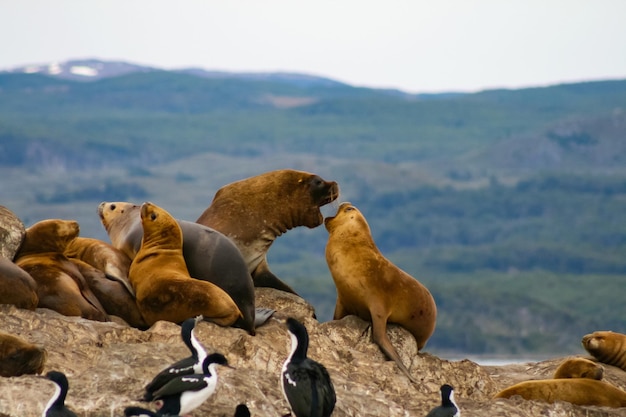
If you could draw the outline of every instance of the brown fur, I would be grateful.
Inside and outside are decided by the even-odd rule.
[[[37,307],[38,299],[35,280],[25,271],[10,260],[0,256],[0,304],[9,304],[14,305],[19,308],[33,310]]]
[[[597,380],[601,380],[603,376],[604,368],[596,362],[583,358],[570,358],[563,361],[556,370],[552,379],[575,378],[587,378]]]
[[[78,259],[101,271],[112,280],[116,280],[127,289],[130,293],[134,295],[132,287],[128,279],[128,273],[130,266],[131,260],[125,253],[111,245],[98,239],[78,237],[70,242],[64,252],[67,257]]]
[[[527,400],[540,401],[551,403],[558,401],[563,401],[578,405],[595,406],[603,406],[617,408],[626,406],[626,392],[608,383],[588,378],[573,378],[569,379],[553,379],[526,381],[516,384],[503,390],[496,394],[495,398],[509,398],[518,395]]]
[[[434,331],[437,311],[434,299],[428,289],[411,276],[393,264],[381,254],[374,242],[367,221],[357,208],[349,203],[342,203],[339,208],[335,217],[328,217],[325,222],[329,235],[326,251],[326,260],[337,289],[337,300],[334,315],[335,320],[351,314],[373,323],[373,339],[387,356],[395,361],[406,374],[410,375],[388,338],[385,328],[388,322],[401,325],[413,335],[417,343],[418,350],[422,349]]]
[[[585,335],[582,339],[582,345],[594,358],[603,363],[621,368],[622,370],[626,370],[626,335],[610,331],[597,331],[593,333]]]
[[[79,235],[79,227],[76,221],[51,219],[38,222],[26,229],[25,239],[16,257],[15,263],[24,270],[35,280],[37,285],[38,307],[51,309],[68,316],[80,316],[91,320],[108,321],[106,313],[100,302],[92,292],[78,269],[63,253],[71,241]]]
[[[312,228],[322,225],[323,217],[319,208],[338,198],[339,190],[336,182],[326,181],[314,174],[295,170],[285,169],[272,171],[228,184],[217,191],[211,204],[196,221],[199,223],[211,227],[230,237],[239,248],[257,287],[270,287],[294,293],[293,289],[282,281],[271,272],[267,263],[267,252],[275,239],[290,229],[300,226]]]
[[[189,275],[182,252],[182,232],[178,223],[168,212],[153,204],[146,202],[141,207],[141,219],[143,227],[143,238],[141,246],[131,264],[129,275],[130,281],[135,289],[137,304],[147,324],[151,325],[160,320],[164,320],[179,323],[188,318],[203,315],[205,319],[227,327],[241,317],[241,313],[229,295],[216,285],[209,282],[193,279]]]
[[[25,374],[40,374],[43,370],[46,359],[46,351],[42,348],[36,346],[27,341],[8,333],[0,332],[0,376],[5,377],[10,377],[19,376]]]
[[[136,302],[134,294],[131,294],[124,284],[117,280],[108,278],[104,272],[81,260],[76,258],[70,258],[70,261],[77,266],[81,274],[85,279],[90,289],[95,295],[102,305],[107,314],[119,317],[131,326],[141,329],[144,329],[148,327],[140,312]]]

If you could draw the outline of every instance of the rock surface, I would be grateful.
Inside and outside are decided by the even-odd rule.
[[[335,386],[338,400],[333,416],[422,416],[439,403],[439,385],[447,382],[455,387],[455,396],[464,416],[589,416],[626,416],[626,409],[575,406],[567,403],[546,404],[518,399],[492,401],[493,394],[506,387],[523,380],[549,378],[564,357],[542,362],[501,366],[480,366],[469,360],[447,361],[425,352],[417,354],[416,345],[408,331],[392,325],[389,332],[393,344],[420,384],[414,385],[399,371],[394,363],[386,360],[376,345],[371,342],[371,330],[367,323],[351,316],[339,321],[320,323],[313,318],[313,308],[299,297],[271,289],[257,289],[257,306],[276,309],[277,314],[252,337],[240,329],[221,327],[208,322],[198,323],[196,333],[209,352],[218,351],[225,354],[234,369],[223,368],[219,370],[220,380],[215,395],[193,412],[193,416],[232,416],[237,404],[246,402],[253,416],[279,416],[289,413],[279,385],[279,372],[288,353],[290,342],[283,319],[292,316],[302,321],[308,329],[310,336],[309,356],[326,365]],[[29,311],[2,304],[0,308],[0,329],[45,347],[48,355],[44,371],[59,370],[68,376],[70,388],[66,404],[80,416],[99,417],[123,416],[124,406],[139,405],[154,409],[153,405],[137,402],[144,385],[162,368],[190,354],[180,338],[180,326],[166,322],[158,322],[147,331],[140,331],[118,321],[103,323],[75,317],[66,317],[45,309]],[[30,417],[39,416],[54,391],[52,383],[40,377],[30,375],[10,378],[0,378],[0,416]],[[605,364],[605,380],[626,390],[626,372]]]
[[[0,256],[8,259],[13,260],[25,236],[25,227],[22,221],[12,212],[4,206],[0,206]]]

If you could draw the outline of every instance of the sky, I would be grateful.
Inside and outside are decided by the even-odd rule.
[[[594,80],[626,78],[626,1],[622,0],[327,0],[304,1],[289,0],[0,0],[0,69],[86,58],[124,61],[166,69],[197,67],[212,70],[243,72],[297,72],[326,77],[353,85],[377,88],[394,88],[413,93],[456,91],[470,92],[493,88],[517,88]]]

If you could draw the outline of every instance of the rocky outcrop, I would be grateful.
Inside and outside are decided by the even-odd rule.
[[[0,256],[10,260],[13,260],[25,236],[25,227],[22,221],[12,212],[4,206],[0,206]]]
[[[417,353],[416,344],[408,332],[396,326],[390,326],[390,339],[419,383],[413,385],[392,361],[387,361],[371,339],[371,330],[367,323],[353,316],[321,324],[313,318],[313,308],[299,297],[271,289],[257,289],[257,305],[274,309],[278,312],[252,336],[240,329],[222,327],[206,321],[196,325],[196,335],[209,351],[218,351],[226,355],[234,369],[222,368],[217,393],[192,414],[196,416],[232,416],[237,404],[246,402],[253,416],[280,416],[289,412],[279,385],[279,371],[291,345],[283,319],[290,315],[305,323],[310,335],[309,356],[327,366],[336,390],[337,402],[333,416],[423,416],[439,402],[439,386],[444,383],[452,384],[463,416],[625,416],[626,410],[576,406],[566,403],[549,404],[520,400],[492,400],[493,395],[505,387],[522,380],[550,377],[562,358],[536,363],[490,367],[481,366],[469,360],[452,361],[441,359],[426,352]],[[44,371],[59,370],[68,376],[70,388],[66,404],[81,416],[99,417],[121,416],[125,406],[143,404],[137,401],[145,384],[162,368],[189,354],[180,337],[180,326],[160,321],[146,331],[140,331],[121,322],[97,322],[75,317],[67,317],[45,309],[30,311],[0,305],[0,330],[16,335],[46,348],[47,360]],[[54,390],[51,382],[36,376],[0,378],[0,415],[25,417],[39,416]],[[626,374],[620,369],[606,366],[605,379],[621,388],[626,388]]]

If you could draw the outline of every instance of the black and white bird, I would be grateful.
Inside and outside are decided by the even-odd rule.
[[[205,401],[213,394],[216,388],[218,380],[217,365],[229,366],[226,358],[221,353],[214,353],[207,356],[203,362],[203,369],[202,374],[183,375],[173,378],[162,387],[153,393],[154,400],[161,400],[162,406],[157,413],[159,415],[185,415],[201,405]]]
[[[445,384],[440,387],[441,395],[441,405],[436,407],[429,412],[426,417],[460,417],[460,410],[456,404],[454,400],[454,394],[453,387],[447,384]]]
[[[78,417],[75,413],[65,406],[65,401],[69,388],[68,380],[64,373],[57,371],[50,371],[44,376],[55,384],[55,392],[47,404],[42,414],[42,417]]]
[[[190,351],[192,355],[179,361],[178,361],[159,372],[145,387],[144,393],[142,401],[152,401],[154,392],[163,386],[169,381],[177,376],[203,373],[202,367],[202,363],[207,356],[206,350],[196,337],[194,331],[197,322],[202,321],[202,315],[195,318],[190,318],[184,321],[181,326],[181,338]]]
[[[330,377],[325,367],[321,364],[307,357],[309,338],[308,333],[304,325],[294,318],[288,318],[286,322],[291,340],[291,351],[282,368],[281,375],[281,382],[283,393],[295,417],[327,417],[331,415],[336,403],[336,394]]]

